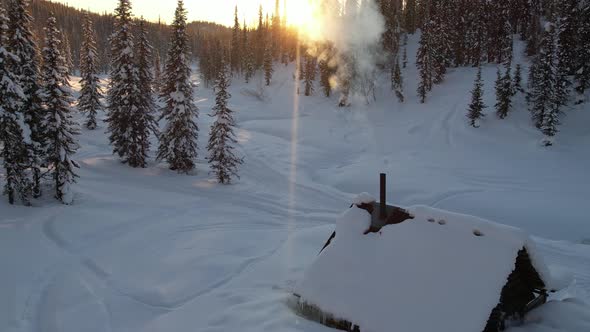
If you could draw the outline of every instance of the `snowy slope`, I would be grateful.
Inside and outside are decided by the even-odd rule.
[[[367,107],[358,101],[349,109],[336,108],[337,97],[327,99],[319,96],[295,98],[291,67],[279,67],[264,102],[250,96],[243,90],[256,88],[256,84],[245,85],[235,79],[230,106],[236,110],[241,153],[245,158],[240,181],[230,187],[218,186],[207,173],[204,150],[213,97],[210,90],[196,88],[196,99],[201,110],[201,153],[197,171],[190,176],[178,175],[153,162],[147,169],[136,170],[120,164],[112,155],[103,127],[93,133],[85,130],[80,138],[82,147],[76,157],[82,166],[74,205],[66,208],[48,198],[32,208],[12,207],[0,199],[0,332],[159,331],[292,331],[317,332],[330,330],[300,318],[285,305],[286,298],[334,228],[335,219],[357,192],[378,190],[378,172],[387,171],[391,180],[388,196],[393,203],[407,206],[421,204],[478,216],[523,228],[534,236],[550,267],[572,277],[575,283],[555,299],[576,298],[565,302],[555,302],[531,316],[532,322],[516,331],[585,331],[590,324],[589,307],[582,302],[590,302],[590,246],[581,244],[584,239],[590,239],[590,226],[585,208],[590,192],[590,155],[586,152],[590,143],[588,106],[569,110],[556,145],[548,150],[537,145],[541,136],[530,124],[521,99],[519,108],[503,122],[490,114],[478,130],[468,127],[464,117],[475,70],[470,68],[452,69],[444,85],[436,87],[425,106],[417,103],[415,92],[415,69],[411,62],[405,72],[408,103],[399,105],[383,83],[376,103]],[[484,67],[486,104],[493,105],[494,65]]]

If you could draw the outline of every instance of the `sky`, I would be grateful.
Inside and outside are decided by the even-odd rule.
[[[233,25],[233,14],[234,8],[237,4],[241,22],[246,17],[248,24],[256,22],[257,13],[259,5],[262,5],[265,11],[274,12],[275,0],[185,0],[185,5],[187,9],[189,21],[198,20],[209,21],[227,25]],[[135,16],[142,16],[151,21],[157,21],[160,16],[164,22],[171,23],[176,5],[176,1],[172,0],[132,0],[133,12]],[[55,0],[53,1],[64,3],[77,8],[86,9],[95,12],[112,12],[116,6],[118,0]],[[304,2],[307,0],[280,0],[281,7],[284,3],[295,8],[298,2]]]

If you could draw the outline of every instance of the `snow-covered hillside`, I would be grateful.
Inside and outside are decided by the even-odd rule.
[[[201,130],[198,170],[189,176],[177,174],[152,161],[147,169],[130,169],[112,156],[103,126],[96,131],[83,130],[77,159],[81,165],[74,206],[64,206],[50,199],[36,203],[34,208],[11,206],[0,200],[0,332],[208,331],[288,331],[317,332],[330,330],[298,317],[285,303],[291,289],[314,259],[333,229],[336,216],[348,207],[353,195],[364,191],[376,193],[379,172],[389,173],[390,202],[405,206],[420,204],[478,216],[524,229],[533,235],[552,272],[573,277],[573,284],[554,301],[530,315],[530,323],[510,330],[532,332],[590,330],[590,276],[590,219],[585,208],[590,196],[590,129],[590,106],[578,106],[568,111],[555,146],[548,148],[539,146],[540,133],[531,125],[522,95],[507,120],[496,119],[490,106],[480,129],[469,128],[465,115],[476,68],[451,69],[444,84],[436,87],[425,105],[419,104],[414,91],[417,84],[414,63],[405,70],[407,102],[399,105],[385,82],[377,94],[377,102],[368,106],[356,99],[351,108],[336,108],[337,98],[296,96],[291,67],[277,67],[272,87],[266,89],[264,102],[252,97],[248,90],[256,90],[256,83],[246,84],[235,78],[230,105],[236,112],[240,150],[246,161],[240,170],[241,180],[230,186],[219,186],[209,174],[204,152],[214,97],[210,89],[196,88]],[[484,67],[486,105],[494,105],[493,82],[497,69],[492,64]]]

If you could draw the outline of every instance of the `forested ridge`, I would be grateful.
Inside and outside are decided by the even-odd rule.
[[[42,37],[45,23],[51,14],[56,17],[58,27],[64,35],[63,41],[68,43],[71,50],[71,56],[75,69],[79,69],[79,56],[83,39],[82,24],[85,12],[62,3],[58,3],[45,0],[32,0],[30,7],[31,13],[34,19],[33,24],[33,30],[39,44],[43,42]],[[94,24],[95,31],[97,38],[97,53],[99,57],[99,68],[101,72],[108,73],[109,63],[109,38],[114,30],[115,17],[110,13],[98,13],[88,12]],[[203,41],[207,36],[214,35],[218,38],[229,38],[229,29],[221,25],[208,22],[189,22],[188,26],[190,47],[193,54],[198,54]],[[168,41],[170,30],[169,26],[162,22],[153,22],[147,21],[146,26],[148,38],[157,53],[164,57],[168,48]]]

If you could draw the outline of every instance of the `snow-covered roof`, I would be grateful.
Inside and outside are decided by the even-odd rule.
[[[498,303],[507,278],[514,269],[516,256],[522,248],[526,248],[535,268],[547,286],[551,287],[550,274],[538,254],[533,242],[523,231],[470,216],[451,213],[423,206],[412,207],[407,210],[416,218],[399,224],[384,226],[379,233],[362,234],[370,227],[371,217],[367,211],[354,206],[339,218],[336,228],[336,236],[307,271],[295,290],[304,302],[318,307],[323,311],[360,327],[363,332],[403,331],[420,332],[440,331],[471,332],[483,331],[492,310]]]

